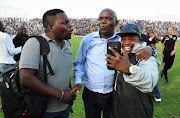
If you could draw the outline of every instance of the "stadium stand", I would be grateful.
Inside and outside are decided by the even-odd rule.
[[[180,22],[163,21],[159,21],[141,20],[135,20],[119,19],[119,23],[117,27],[116,26],[116,31],[119,32],[120,26],[122,26],[127,23],[133,23],[137,24],[140,28],[142,33],[144,34],[146,30],[147,27],[153,27],[155,34],[159,36],[163,36],[166,35],[166,28],[168,27],[172,27],[175,35],[180,36]],[[14,37],[15,34],[17,34],[17,27],[20,25],[25,25],[27,29],[28,34],[30,35],[34,33],[34,32],[38,33],[36,32],[42,33],[43,31],[42,19],[38,18],[31,19],[23,18],[14,18],[10,17],[6,18],[0,17],[0,20],[4,22],[7,33]],[[70,18],[70,20],[71,24],[74,29],[73,33],[74,37],[81,36],[83,36],[91,32],[97,31],[98,29],[98,19],[94,18],[79,18],[81,19]]]

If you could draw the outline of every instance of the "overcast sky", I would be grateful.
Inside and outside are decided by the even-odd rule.
[[[176,21],[180,22],[180,0],[0,0],[0,17],[19,17],[32,18],[39,17],[37,18],[42,18],[42,16],[47,10],[57,8],[61,9],[65,11],[69,18],[98,18],[98,16],[101,10],[105,8],[110,8],[117,12],[118,19],[120,19],[149,20],[158,21],[156,20],[171,21]]]

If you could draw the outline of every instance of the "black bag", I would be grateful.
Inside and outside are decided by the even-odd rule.
[[[3,108],[5,118],[42,118],[47,108],[47,96],[40,95],[28,89],[20,84],[19,69],[19,63],[17,62],[14,66],[7,71],[2,73],[3,77],[4,75],[3,83],[0,83],[1,96],[2,106],[2,110]],[[46,66],[48,67],[51,75],[53,75],[54,74],[49,62],[47,58],[47,54],[48,54],[50,50],[49,45],[46,39],[45,39],[41,36],[32,36],[29,38],[34,37],[36,37],[40,44],[40,53],[43,57],[43,62],[44,80],[43,80],[46,84],[47,82],[47,77]]]

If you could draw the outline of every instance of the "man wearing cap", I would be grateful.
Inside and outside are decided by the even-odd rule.
[[[160,61],[153,56],[151,56],[148,60],[144,61],[141,61],[139,64],[136,60],[136,56],[135,53],[136,53],[141,49],[145,47],[146,45],[145,43],[141,43],[141,36],[140,31],[137,25],[133,24],[126,24],[121,30],[120,37],[121,35],[121,47],[122,47],[121,51],[123,55],[122,56],[110,47],[108,48],[114,53],[115,57],[110,55],[106,54],[107,58],[106,61],[110,64],[105,64],[110,67],[115,68],[115,70],[119,72],[116,78],[114,90],[113,95],[113,103],[112,118],[152,118],[153,116],[153,95],[152,91],[158,80],[158,66],[160,65]]]

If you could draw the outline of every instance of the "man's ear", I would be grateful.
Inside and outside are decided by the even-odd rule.
[[[48,26],[49,31],[50,30],[54,29],[53,28],[53,27],[50,23]]]
[[[53,31],[54,30],[53,25],[49,24],[48,27],[49,31]]]

